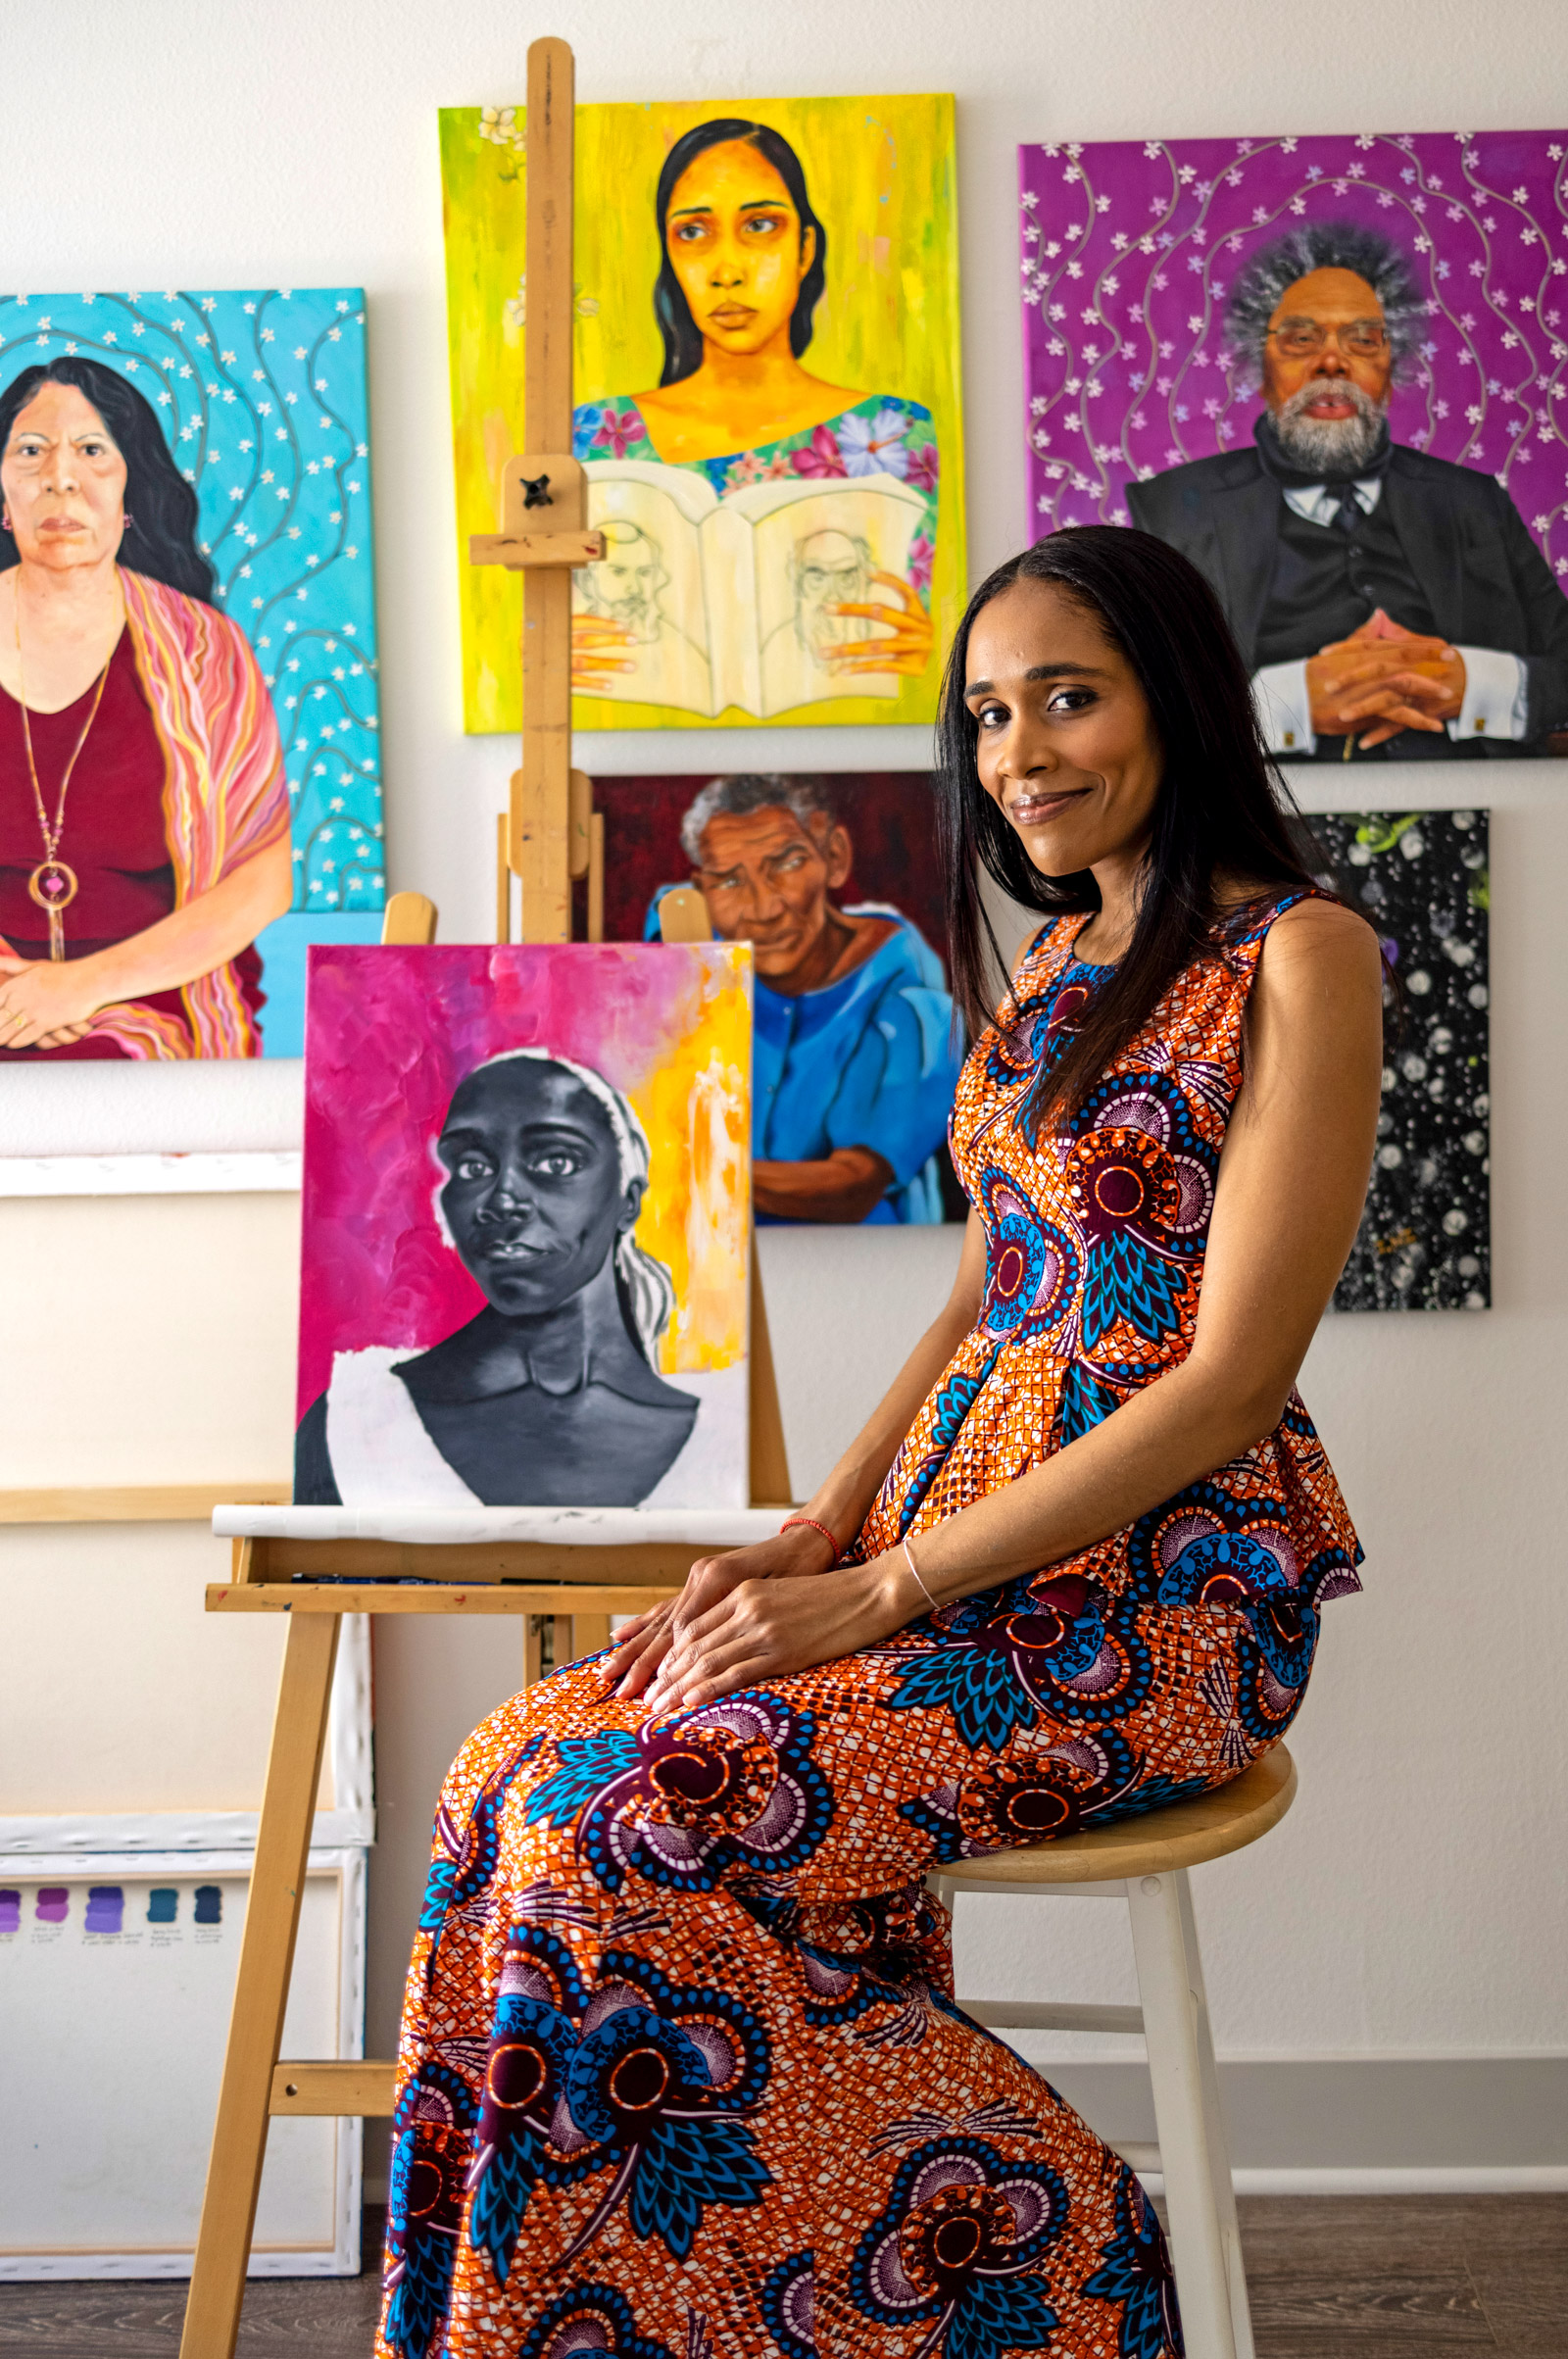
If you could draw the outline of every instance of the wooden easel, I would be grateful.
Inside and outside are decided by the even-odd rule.
[[[233,2359],[270,2118],[276,2116],[382,2117],[392,2112],[395,2064],[389,2060],[280,2060],[279,2051],[326,1729],[340,1620],[344,1613],[512,1615],[524,1623],[524,1686],[539,1675],[541,1618],[550,1618],[558,1665],[606,1643],[610,1615],[637,1611],[676,1591],[710,1541],[668,1541],[593,1548],[519,1542],[413,1546],[378,1540],[264,1538],[235,1541],[232,1581],[206,1591],[207,1611],[286,1613],[288,1632],[263,1798],[234,2001],[180,2351],[182,2359]],[[591,813],[589,780],[570,768],[570,568],[601,554],[601,537],[585,529],[583,470],[570,456],[573,69],[567,44],[548,38],[530,45],[527,87],[528,191],[525,405],[532,454],[510,461],[504,479],[501,533],[473,537],[471,562],[519,567],[524,574],[522,759],[499,831],[497,939],[510,938],[510,875],[520,879],[523,941],[569,941],[572,878],[588,877],[589,939],[602,935],[603,823]],[[792,1490],[755,1251],[751,1278],[751,1499],[781,1515]],[[422,895],[399,894],[389,902],[382,942],[418,945],[433,940],[437,911]],[[671,911],[665,940],[707,938],[706,913],[697,895]]]

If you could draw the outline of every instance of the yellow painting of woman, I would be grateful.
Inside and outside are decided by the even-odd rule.
[[[589,475],[590,520],[606,534],[605,558],[576,575],[572,645],[575,726],[593,727],[924,720],[933,716],[940,654],[963,590],[963,516],[951,99],[782,101],[746,115],[697,106],[578,109],[574,447]],[[447,112],[443,131],[460,533],[490,528],[505,459],[522,447],[523,126],[519,110]],[[466,725],[473,730],[517,725],[515,582],[463,567]]]

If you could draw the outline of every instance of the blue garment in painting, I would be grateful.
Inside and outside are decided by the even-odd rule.
[[[824,1158],[840,1148],[862,1147],[882,1156],[893,1169],[893,1184],[865,1219],[870,1225],[940,1223],[944,1217],[937,1162],[962,1059],[953,1036],[953,1010],[941,961],[912,922],[886,904],[860,902],[844,914],[893,918],[898,929],[864,962],[836,984],[791,998],[771,990],[759,978],[755,984],[753,1155],[759,1160],[802,1161]],[[647,938],[658,939],[658,903],[666,887],[654,899],[646,929]],[[775,1225],[768,1215],[758,1214],[760,1225]]]

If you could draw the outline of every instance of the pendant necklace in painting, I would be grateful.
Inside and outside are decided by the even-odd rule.
[[[23,732],[33,798],[44,846],[44,859],[31,871],[26,881],[29,896],[48,917],[50,960],[65,960],[64,911],[78,892],[78,879],[71,866],[58,858],[70,781],[102,701],[114,650],[113,645],[99,677],[90,709],[61,779],[53,823],[48,818],[33,754],[20,626],[20,596],[14,586],[13,601]]]

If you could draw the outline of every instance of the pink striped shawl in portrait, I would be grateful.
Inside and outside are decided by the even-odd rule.
[[[140,678],[166,757],[165,827],[175,877],[175,908],[184,906],[289,832],[290,811],[280,739],[271,701],[251,647],[239,627],[214,608],[123,567],[119,575]],[[231,961],[184,986],[185,1025],[139,1002],[117,1003],[99,1010],[91,1025],[135,1058],[244,1057],[260,1054],[260,1038]]]

